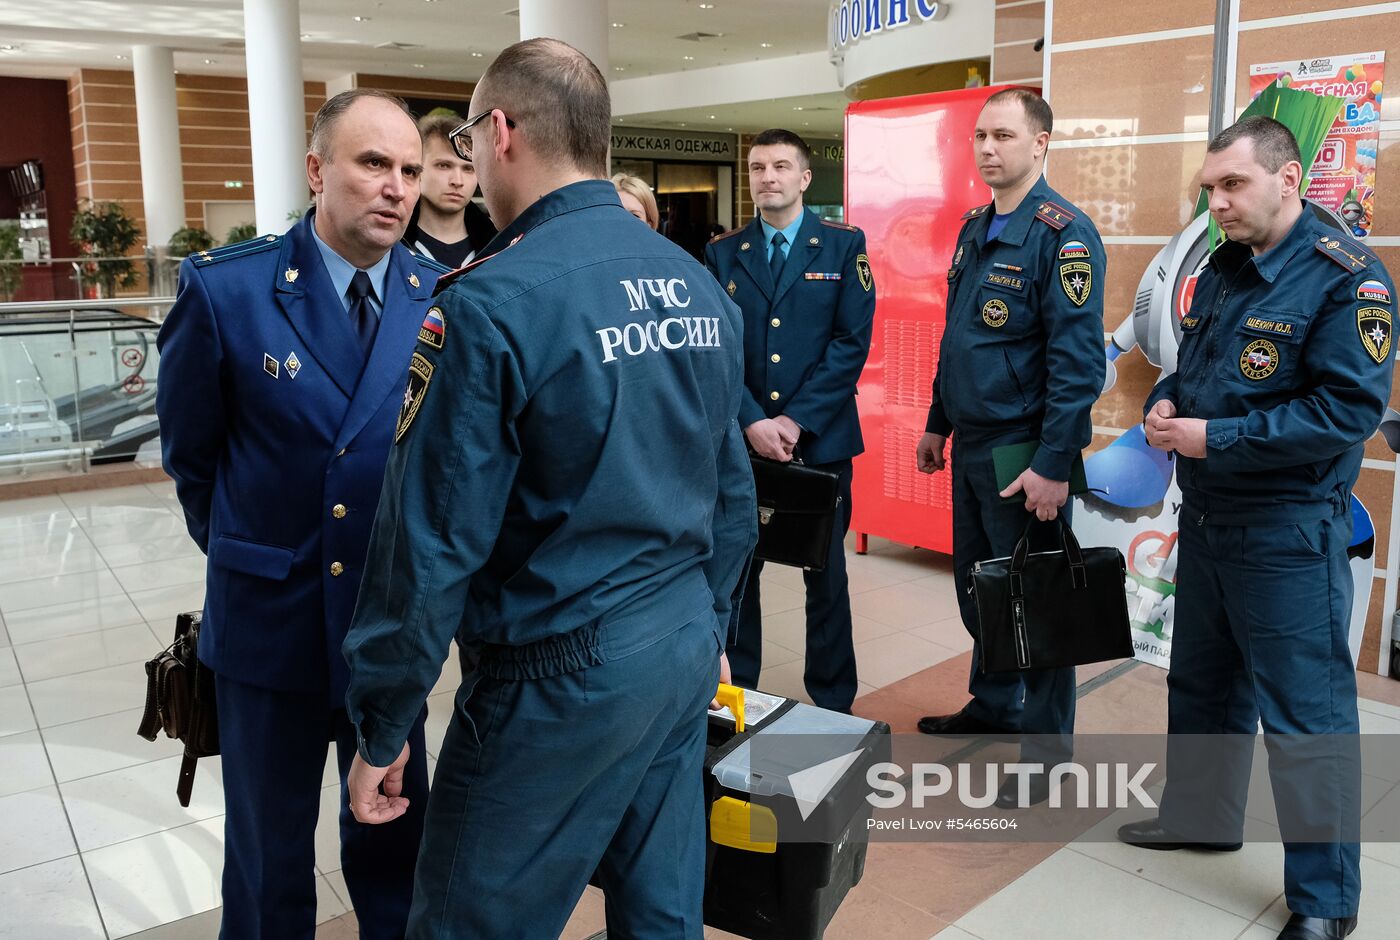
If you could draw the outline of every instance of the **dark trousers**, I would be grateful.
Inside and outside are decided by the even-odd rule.
[[[409,936],[415,940],[530,940],[559,936],[595,870],[605,894],[609,937],[701,940],[706,834],[703,776],[708,706],[718,684],[719,631],[712,611],[663,637],[626,638],[629,649],[604,649],[605,662],[560,675],[510,681],[474,673],[464,677],[437,766],[417,872]]]
[[[1024,440],[1024,436],[986,441],[963,441],[955,434],[951,458],[953,477],[953,547],[954,579],[962,620],[975,642],[968,685],[972,700],[967,706],[968,712],[981,720],[1029,735],[1022,758],[1054,762],[1070,757],[1075,710],[1075,677],[1073,668],[1034,670],[991,674],[983,672],[975,601],[966,589],[971,568],[978,561],[1010,556],[1032,517],[1021,503],[1004,503],[1000,497],[991,452],[994,447]],[[1051,550],[1060,546],[1057,525],[1037,524],[1033,529],[1032,551]],[[1066,522],[1070,521],[1071,502],[1059,509]]]
[[[851,512],[852,461],[847,461],[815,466],[838,474],[841,503],[835,517],[826,568],[822,571],[803,571],[806,591],[806,648],[804,686],[815,706],[848,713],[858,690],[844,540],[850,526]],[[751,565],[744,592],[737,638],[727,651],[734,681],[743,687],[758,688],[762,660],[761,561],[755,560]]]
[[[411,897],[413,875],[427,802],[428,785],[423,725],[426,709],[409,735],[411,758],[405,771],[404,794],[411,802],[406,814],[393,822],[375,826],[358,824],[350,812],[343,787],[358,743],[343,709],[331,709],[325,692],[306,693],[269,690],[217,676],[216,691],[226,809],[221,938],[225,940],[290,940],[315,937],[316,910],[314,842],[328,742],[334,741],[341,780],[340,836],[343,872],[359,924],[360,937],[387,940],[404,937]]]
[[[1357,915],[1360,886],[1358,833],[1360,808],[1359,727],[1355,673],[1348,646],[1353,586],[1346,551],[1351,536],[1349,515],[1295,525],[1253,526],[1201,525],[1186,506],[1179,529],[1176,603],[1170,668],[1168,778],[1161,805],[1162,824],[1196,841],[1238,841],[1241,837],[1256,729],[1262,723],[1269,754],[1270,779],[1284,836],[1286,901],[1291,912],[1330,919]],[[1302,828],[1336,835],[1293,842],[1288,836]],[[1195,736],[1224,735],[1217,747]]]

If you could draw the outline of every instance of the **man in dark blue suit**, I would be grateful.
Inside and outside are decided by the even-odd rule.
[[[748,226],[715,237],[706,248],[706,265],[744,312],[745,391],[739,416],[750,448],[758,455],[785,462],[799,457],[804,463],[838,473],[841,497],[825,570],[804,572],[807,595],[807,642],[804,685],[815,705],[848,713],[855,697],[857,681],[844,543],[850,520],[852,459],[864,450],[855,398],[857,382],[868,355],[875,304],[874,284],[861,230],[821,219],[803,208],[802,196],[811,181],[810,149],[800,136],[783,129],[770,129],[756,136],[749,157],[750,185],[759,214]],[[736,683],[755,688],[761,672],[760,560],[754,562],[746,585],[738,636],[727,652]]]
[[[189,258],[182,266],[179,297],[161,331],[158,403],[165,468],[175,481],[190,533],[208,557],[207,592],[199,656],[215,672],[226,808],[222,938],[312,938],[315,928],[314,835],[328,741],[335,741],[342,784],[357,743],[343,706],[349,672],[339,652],[353,611],[412,350],[440,267],[398,245],[418,195],[422,158],[420,136],[402,100],[359,89],[332,97],[316,116],[306,168],[317,206],[285,236],[270,235]],[[412,731],[416,759],[404,771],[410,811],[388,827],[364,827],[343,808],[340,827],[344,873],[364,937],[403,937],[428,789],[421,713]]]

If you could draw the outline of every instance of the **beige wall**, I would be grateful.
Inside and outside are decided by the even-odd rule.
[[[1048,97],[1057,117],[1047,176],[1054,187],[1093,216],[1106,242],[1105,321],[1110,332],[1130,313],[1139,277],[1160,246],[1190,221],[1198,189],[1198,171],[1207,141],[1215,0],[1115,0],[1053,0]],[[1400,67],[1400,13],[1355,16],[1367,0],[1240,0],[1235,82],[1237,114],[1249,101],[1248,70],[1251,63],[1384,50],[1392,70]],[[1119,383],[1097,403],[1094,416],[1097,449],[1140,420],[1140,408],[1158,372],[1136,351],[1118,359]],[[1394,273],[1400,265],[1400,129],[1382,130],[1373,248]],[[1393,471],[1365,466],[1355,489],[1372,513],[1377,529],[1377,571],[1386,569]],[[1373,673],[1378,667],[1383,583],[1379,577],[1372,586],[1372,603],[1358,668]],[[1392,456],[1378,437],[1367,444],[1367,457],[1387,464]],[[1301,22],[1251,27],[1263,19],[1302,16]],[[1030,24],[1007,23],[1007,35],[1023,34]],[[1394,128],[1400,117],[1391,106],[1384,115]],[[999,33],[1003,18],[1018,8],[998,13]]]
[[[1045,4],[1041,2],[1024,3],[1017,0],[997,0],[994,22],[994,45],[992,54],[990,84],[1016,84],[1041,85],[1043,69],[1043,53],[1035,50],[1034,43],[1045,34]]]

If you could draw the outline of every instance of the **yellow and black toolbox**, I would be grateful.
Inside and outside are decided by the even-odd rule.
[[[873,813],[866,774],[873,765],[890,760],[890,728],[885,723],[825,710],[789,699],[721,686],[719,699],[723,707],[710,713],[705,779],[708,826],[704,923],[751,940],[819,940],[844,898],[862,877],[868,844],[868,821]]]

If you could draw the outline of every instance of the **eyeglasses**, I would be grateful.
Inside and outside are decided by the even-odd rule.
[[[448,137],[456,154],[463,160],[472,160],[471,141],[469,131],[472,127],[490,116],[496,109],[487,109],[474,118],[469,119],[449,132]],[[512,129],[516,128],[516,122],[502,113],[508,128]]]

